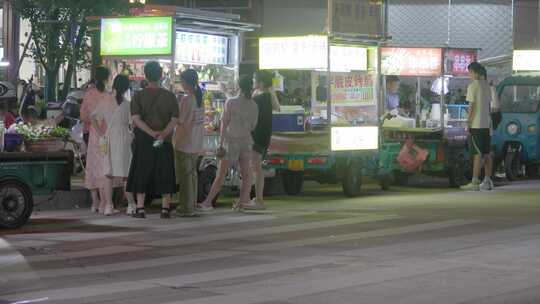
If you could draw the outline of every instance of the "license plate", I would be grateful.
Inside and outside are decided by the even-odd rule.
[[[292,171],[303,171],[304,169],[304,161],[302,160],[290,160],[288,164],[288,169]]]

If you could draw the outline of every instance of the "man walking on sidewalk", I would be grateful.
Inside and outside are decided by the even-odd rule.
[[[491,148],[491,141],[490,128],[491,124],[490,111],[490,107],[492,95],[490,86],[483,76],[485,75],[485,70],[483,66],[476,62],[472,62],[468,68],[469,72],[473,81],[469,86],[467,92],[467,100],[470,106],[469,111],[468,125],[470,133],[470,141],[473,166],[473,175],[472,182],[468,185],[461,187],[462,190],[476,191],[493,189],[493,183],[491,179],[493,168],[490,152]],[[484,181],[480,184],[479,178],[482,166],[482,160],[484,160],[485,168],[485,176]]]

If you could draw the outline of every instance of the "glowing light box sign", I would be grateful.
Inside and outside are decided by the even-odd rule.
[[[514,50],[513,55],[513,71],[540,71],[540,50]]]
[[[173,22],[172,17],[128,17],[124,18],[105,18],[101,20],[101,56],[163,56],[172,55],[173,38]]]
[[[442,49],[438,48],[405,48],[385,47],[381,49],[381,70],[384,75],[413,76],[437,76],[441,74],[442,70]]]
[[[473,62],[477,61],[477,50],[455,49],[448,49],[446,52],[446,58],[445,73],[455,76],[468,76],[468,66]]]
[[[355,71],[363,71],[367,70],[368,66],[367,53],[367,48],[345,46],[331,45],[331,71],[342,71],[346,72],[354,70]],[[328,65],[326,63],[325,67]]]
[[[374,126],[367,126],[363,127],[331,127],[331,147],[332,151],[348,151],[371,150],[377,150],[379,146],[379,128]]]
[[[176,44],[175,48],[176,52],[175,56],[177,62],[199,64],[205,64],[226,65],[228,62],[229,39],[223,36],[186,32],[176,32]]]
[[[327,64],[327,36],[302,36],[300,37],[261,38],[259,41],[259,69],[324,69]]]
[[[259,39],[259,69],[292,69],[315,70],[326,70],[328,65],[328,60],[327,56],[328,48],[328,38],[325,36],[301,36],[297,37],[265,38]],[[354,70],[362,71],[367,69],[367,49],[362,47],[343,46],[331,45],[331,61],[332,71],[343,72]]]

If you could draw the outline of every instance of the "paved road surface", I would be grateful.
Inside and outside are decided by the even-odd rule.
[[[374,189],[357,199],[344,199],[335,187],[313,187],[299,198],[274,197],[269,202],[270,212],[235,213],[224,208],[199,218],[160,220],[156,214],[145,220],[121,216],[105,218],[88,214],[86,210],[42,212],[34,216],[31,224],[16,231],[1,231],[0,244],[0,303],[65,303],[224,304],[410,303],[414,304],[475,303],[540,303],[540,180],[503,186],[490,193],[467,193],[440,188],[403,188],[384,193]]]

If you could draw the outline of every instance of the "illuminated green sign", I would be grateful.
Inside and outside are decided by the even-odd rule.
[[[173,22],[172,17],[129,17],[125,18],[106,18],[101,20],[101,56],[149,56],[172,55],[173,38]]]

